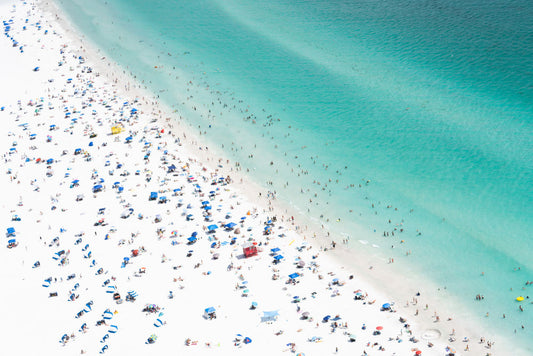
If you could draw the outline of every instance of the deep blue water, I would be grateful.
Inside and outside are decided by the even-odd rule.
[[[188,124],[204,133],[207,140],[250,171],[251,176],[261,183],[272,181],[271,190],[304,213],[329,227],[339,239],[342,233],[351,235],[354,249],[361,249],[358,238],[382,247],[371,251],[381,258],[392,255],[437,284],[443,285],[488,327],[500,328],[504,334],[533,319],[530,307],[519,313],[514,297],[530,292],[521,290],[526,280],[533,280],[532,237],[533,222],[533,4],[526,0],[491,1],[473,0],[394,1],[326,0],[207,0],[185,1],[97,0],[90,2],[57,0],[83,33],[182,115]],[[489,309],[493,315],[507,314],[505,321],[481,318]],[[527,329],[513,337],[524,342],[533,336],[533,332]],[[472,297],[479,293],[485,294],[485,304],[476,303]],[[395,236],[383,237],[383,230],[391,233],[396,225]],[[367,233],[353,237],[357,226]],[[393,243],[396,247],[393,252],[384,249]],[[414,253],[409,259],[404,258],[406,250]]]

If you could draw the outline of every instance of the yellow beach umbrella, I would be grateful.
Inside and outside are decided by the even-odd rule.
[[[520,296],[515,299],[520,302],[524,300],[524,297]]]

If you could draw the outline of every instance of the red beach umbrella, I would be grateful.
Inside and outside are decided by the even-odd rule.
[[[382,326],[378,326],[377,325],[376,330],[380,331],[384,329],[383,328]]]
[[[422,351],[421,350],[417,350],[415,354],[417,355],[421,355],[422,353]]]

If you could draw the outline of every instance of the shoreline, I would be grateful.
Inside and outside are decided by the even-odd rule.
[[[223,175],[232,175],[237,177],[236,181],[245,182],[240,184],[239,189],[250,201],[257,199],[260,193],[259,203],[265,213],[270,207],[272,212],[284,212],[283,216],[287,217],[292,216],[296,220],[291,223],[297,232],[316,247],[321,249],[330,245],[333,240],[343,249],[339,251],[329,249],[332,256],[343,268],[348,267],[357,275],[362,274],[367,287],[382,294],[390,294],[390,289],[376,288],[376,282],[371,280],[376,277],[376,273],[368,273],[368,267],[377,264],[368,259],[363,263],[353,263],[353,257],[349,253],[354,251],[356,241],[352,241],[353,247],[343,248],[338,238],[329,238],[329,232],[320,229],[320,222],[314,222],[306,218],[302,211],[296,210],[291,206],[278,199],[267,199],[269,190],[248,177],[245,173],[234,169],[220,151],[213,154],[212,144],[209,152],[197,148],[207,147],[200,143],[210,138],[198,136],[191,124],[182,125],[181,116],[164,103],[158,100],[155,94],[150,92],[146,87],[142,88],[142,83],[132,87],[143,97],[152,98],[159,109],[165,116],[170,129],[175,129],[174,122],[179,126],[189,138],[182,139],[189,152],[194,152],[195,156],[199,157],[199,161],[213,165],[225,160],[229,163],[220,169]],[[423,304],[436,305],[435,314],[437,309],[447,315],[455,315],[447,308],[442,306],[443,297],[434,294],[436,290],[440,290],[439,286],[427,280],[424,280],[425,288],[419,288],[412,285],[409,291],[403,291],[399,288],[395,288],[394,296],[399,300],[411,300],[421,290],[428,291],[424,294],[427,299]],[[467,335],[472,339],[478,339],[484,335],[491,334],[487,331],[481,331],[477,325],[467,323],[463,319],[460,326],[451,324],[447,329],[456,330],[458,334]],[[131,83],[135,83],[128,68],[123,68],[112,60],[106,63],[112,71],[105,74],[114,77],[113,67],[123,71],[119,76],[119,82],[126,81],[129,89]],[[424,320],[417,320],[420,325],[419,332],[434,328],[434,317],[428,317]],[[389,280],[390,266],[383,261],[382,267],[389,270],[378,275],[378,283],[384,283]],[[89,47],[88,53],[98,54],[102,51],[86,40],[84,45]],[[80,32],[72,24],[63,20],[62,25],[72,30],[73,35]],[[239,162],[232,162],[236,169],[240,166]],[[53,9],[61,11],[55,3]],[[497,339],[497,335],[491,335],[490,339]],[[167,119],[174,118],[172,125]],[[405,286],[400,281],[396,286]],[[449,330],[441,330],[444,335]],[[401,272],[396,273],[405,279]],[[360,251],[358,258],[363,257]],[[413,304],[409,310],[413,312]],[[128,90],[122,92],[128,95]],[[361,233],[365,230],[361,226]],[[105,66],[100,67],[103,71]],[[100,64],[104,64],[107,59]],[[424,275],[419,273],[419,277]],[[282,217],[281,221],[285,222]]]
[[[205,140],[209,140],[209,136],[199,137],[192,125],[183,121],[181,115],[163,102],[143,84],[137,83],[132,90],[138,96],[152,100],[155,106],[151,107],[164,116],[169,129],[181,129],[187,136],[186,140],[180,137],[184,146],[197,157],[198,161],[206,163],[212,167],[225,161],[224,167],[214,168],[222,174],[236,177],[235,181],[240,183],[239,189],[248,200],[259,204],[263,211],[277,212],[286,218],[280,220],[285,223],[290,215],[294,220],[291,225],[299,235],[319,249],[331,246],[332,240],[337,243],[337,250],[329,249],[329,254],[344,268],[350,268],[352,273],[358,276],[362,275],[367,287],[389,297],[393,297],[403,304],[403,300],[411,300],[420,291],[425,291],[423,304],[431,305],[430,309],[446,315],[455,316],[453,309],[456,305],[445,304],[445,291],[437,295],[441,287],[433,282],[426,279],[422,279],[423,288],[409,283],[404,274],[410,268],[403,266],[401,271],[395,271],[385,260],[381,261],[381,266],[370,258],[365,258],[362,251],[358,252],[358,261],[356,262],[350,252],[354,253],[360,237],[350,241],[352,247],[344,247],[339,236],[329,237],[328,229],[320,228],[321,222],[308,219],[303,212],[279,199],[271,199],[267,198],[269,191],[266,187],[257,183],[243,172],[237,169],[241,166],[238,161],[232,162],[216,149],[209,145],[209,151],[200,149],[205,146]],[[481,329],[475,322],[465,322],[472,314],[462,308],[460,325],[451,325],[440,331],[445,335],[448,331],[455,330],[457,334],[466,335],[471,339],[487,338],[483,335],[490,335],[489,339],[499,341],[494,344],[502,344],[503,340],[490,331]],[[112,60],[107,59],[97,62],[97,67],[109,77],[118,78],[119,82],[127,82],[127,87],[136,82],[128,68],[124,68]],[[417,319],[419,332],[435,328],[434,317],[428,315],[424,320]],[[96,55],[104,52],[97,48],[83,36],[82,43],[88,50]],[[401,278],[391,278],[396,282],[393,294],[388,287],[375,287],[379,284],[384,285],[391,282],[390,273],[395,274]],[[70,29],[73,34],[79,34],[79,30],[66,20],[61,19],[62,26]],[[373,268],[377,265],[387,271],[379,273]],[[423,273],[416,271],[416,279],[424,278]],[[410,288],[406,291],[398,287],[404,287],[406,282]],[[57,5],[53,3],[53,10],[62,11]],[[125,94],[132,94],[120,87],[118,89]],[[413,314],[414,308],[412,302],[409,311]],[[360,226],[360,233],[364,233],[366,229]],[[363,263],[359,262],[362,258]]]
[[[264,188],[250,181],[246,175],[241,175],[241,173],[237,172],[227,163],[221,169],[216,168],[214,169],[215,173],[218,170],[221,175],[226,175],[231,174],[233,180],[238,183],[242,177],[244,184],[237,185],[237,195],[245,197],[245,201],[249,202],[259,203],[261,208],[268,211],[270,204],[268,200],[263,198],[258,202],[257,199],[257,193],[262,191],[264,195],[265,191]],[[206,166],[213,168],[213,166],[220,162],[218,157],[213,158],[212,150],[210,150],[208,154],[206,150],[198,150],[198,142],[201,142],[202,138],[197,138],[191,132],[187,132],[187,141],[184,140],[184,147],[187,149],[185,155],[189,156],[192,153],[198,162],[200,162]],[[167,118],[175,115],[167,115],[169,109],[160,103],[155,103],[155,106],[149,106],[147,111],[151,114],[145,113],[143,114],[152,116],[154,111],[159,118],[158,124],[164,125],[165,131],[171,131],[181,130],[183,135],[188,128],[183,128],[183,126],[180,122],[170,123]],[[101,73],[105,72],[104,77],[108,76],[111,73],[116,74],[117,72],[113,70],[120,67],[115,63],[108,65],[109,71],[105,71],[104,72],[105,64],[110,62],[96,60],[95,63],[91,57],[97,58],[100,53],[98,50],[92,52],[91,44],[84,40],[80,40],[80,42],[83,46],[83,52],[87,54],[87,61],[95,64],[94,68],[102,67]],[[129,87],[134,81],[130,78],[125,70],[124,71],[123,75],[107,77],[113,82],[114,78],[119,81],[114,83],[124,84]],[[76,31],[69,31],[69,25],[65,22],[61,22],[60,26],[66,33],[66,37],[71,36],[76,36]],[[278,201],[271,203],[275,206],[273,211],[268,213],[267,214],[279,211],[289,211],[287,207],[279,207],[280,203],[281,202]],[[134,84],[135,91],[139,90],[140,97],[145,97],[148,102],[151,102],[151,97],[141,88],[137,89]],[[363,279],[363,285],[370,290],[373,290],[372,283],[368,283],[368,279]],[[330,241],[317,239],[318,244],[314,245],[316,247],[325,245]],[[333,252],[333,255],[342,259],[345,254],[344,251],[340,253]],[[498,352],[500,342],[497,342],[494,351],[498,355]],[[132,91],[127,91],[123,94],[131,98]],[[432,324],[427,323],[423,323],[418,320],[416,321],[425,327]],[[75,37],[70,39],[74,44],[79,40]],[[118,88],[118,92],[121,93],[122,89],[122,84]],[[457,327],[458,334],[461,335],[461,329]],[[310,241],[314,244],[314,240],[311,238],[306,241]],[[447,331],[448,330],[443,330],[443,336]],[[47,7],[48,11],[51,11],[51,7]],[[347,261],[347,256],[344,256],[344,260]],[[161,111],[157,108],[163,107]],[[447,341],[442,340],[444,344]],[[291,227],[288,223],[287,227]],[[341,262],[341,270],[343,264]],[[213,171],[211,168],[209,171]],[[381,295],[381,293],[376,294]],[[469,335],[471,335],[469,330]],[[330,258],[334,259],[335,257]]]

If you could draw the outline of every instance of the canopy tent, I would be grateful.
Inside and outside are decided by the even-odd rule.
[[[224,226],[228,229],[233,229],[237,224],[233,222],[231,222],[227,224]]]
[[[261,318],[261,322],[269,322],[276,321],[279,314],[277,310],[275,311],[265,311],[264,310],[263,315]]]
[[[300,275],[297,273],[293,273],[289,275],[290,280],[291,279],[295,279],[299,277]]]

